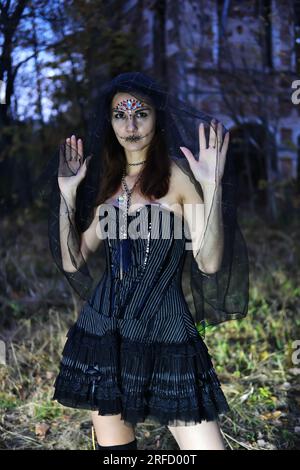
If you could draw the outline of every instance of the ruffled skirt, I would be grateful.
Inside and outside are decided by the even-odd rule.
[[[173,426],[186,426],[217,419],[218,415],[230,411],[230,409],[213,366],[207,347],[201,337],[193,338],[183,343],[142,343],[123,337],[116,331],[100,336],[88,333],[75,323],[68,332],[60,366],[60,371],[54,383],[55,391],[52,399],[68,407],[96,410],[102,415],[110,415],[121,414],[121,418],[127,423],[135,425],[149,419],[156,423]]]

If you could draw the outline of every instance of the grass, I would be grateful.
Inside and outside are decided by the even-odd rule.
[[[299,449],[299,428],[300,424],[299,403],[299,366],[293,363],[294,341],[300,339],[299,326],[300,292],[299,271],[299,223],[296,218],[281,226],[267,227],[264,220],[256,215],[243,221],[241,226],[248,245],[251,265],[249,314],[244,320],[230,321],[207,332],[205,339],[231,409],[230,413],[220,417],[220,425],[228,449]],[[40,219],[37,223],[37,214],[27,210],[17,216],[6,218],[1,222],[1,253],[0,278],[1,294],[0,337],[6,344],[6,364],[0,365],[0,449],[91,449],[91,424],[89,411],[64,407],[51,399],[53,387],[68,329],[76,319],[80,304],[54,266],[48,247],[46,222]],[[167,428],[147,422],[138,424],[136,432],[139,449],[178,449],[177,444]]]

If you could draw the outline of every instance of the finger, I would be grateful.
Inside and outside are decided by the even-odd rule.
[[[215,119],[213,119],[210,124],[209,142],[209,147],[215,147],[216,143],[216,123]]]
[[[79,167],[78,172],[79,173],[85,176],[88,169],[90,160],[92,157],[90,156],[89,155]]]
[[[184,147],[180,147],[181,150],[191,165],[195,162],[195,159],[192,153],[188,148]]]
[[[67,161],[71,160],[71,142],[70,138],[67,138],[66,141],[66,150],[65,154],[66,153],[65,157]]]
[[[199,128],[199,149],[206,149],[206,139],[205,135],[204,124],[202,123],[200,123]]]
[[[59,154],[59,165],[58,176],[61,176],[63,174],[63,170],[65,162],[65,147],[66,147],[65,143],[63,143],[60,145]]]
[[[81,160],[82,163],[83,157],[83,144],[82,139],[78,139],[77,145],[78,151],[78,156]]]
[[[73,135],[71,137],[71,153],[72,159],[76,160],[77,158],[77,146],[76,137],[77,136]]]
[[[229,141],[230,135],[228,131],[225,135],[223,143],[221,150],[221,153],[224,155],[226,155],[228,148]]]
[[[90,161],[92,157],[92,155],[89,155],[85,160],[86,167],[88,168]]]
[[[217,128],[217,147],[219,151],[221,149],[222,139],[222,133],[223,127],[221,122],[219,122]]]

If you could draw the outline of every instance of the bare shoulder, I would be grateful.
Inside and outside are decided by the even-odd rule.
[[[184,203],[203,203],[203,199],[196,189],[194,185],[187,174],[172,160],[172,184],[175,189],[176,187],[177,196],[178,200]]]

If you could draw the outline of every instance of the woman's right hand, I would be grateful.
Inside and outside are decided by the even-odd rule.
[[[65,144],[61,145],[59,162],[58,181],[60,191],[66,196],[75,196],[77,188],[81,181],[85,178],[88,164],[92,156],[87,157],[83,163],[83,144],[82,139],[76,140],[76,136],[72,134],[71,138],[67,138]]]

